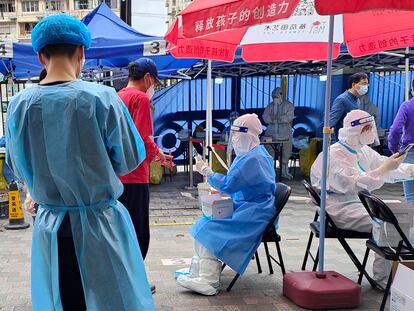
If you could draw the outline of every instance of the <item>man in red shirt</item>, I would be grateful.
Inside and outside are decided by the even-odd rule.
[[[140,135],[144,142],[146,150],[146,158],[135,170],[128,174],[119,177],[124,186],[124,191],[119,200],[128,210],[132,220],[137,236],[143,258],[145,259],[148,250],[150,238],[149,219],[149,169],[151,161],[165,161],[166,157],[153,140],[153,129],[150,108],[150,100],[154,93],[154,86],[159,83],[158,76],[158,72],[155,63],[151,60],[147,58],[142,58],[137,61],[130,63],[128,67],[129,72],[128,79],[128,84],[126,88],[120,90],[118,94],[125,104],[131,115],[134,123]]]

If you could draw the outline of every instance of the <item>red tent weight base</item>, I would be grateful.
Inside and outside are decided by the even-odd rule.
[[[361,287],[356,283],[336,272],[329,271],[325,273],[326,278],[319,278],[316,272],[295,272],[285,274],[283,280],[283,294],[299,306],[308,309],[316,310],[323,309],[356,308],[361,304]]]

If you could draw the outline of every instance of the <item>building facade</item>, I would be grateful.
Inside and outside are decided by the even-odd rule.
[[[77,18],[81,19],[102,2],[104,2],[113,9],[116,14],[119,15],[120,4],[120,0],[0,0],[0,40],[17,40],[23,42],[30,41],[31,32],[35,25],[43,18],[48,15],[63,12],[67,13]]]
[[[169,27],[173,22],[175,19],[177,14],[189,4],[193,0],[166,0],[166,4],[168,17],[168,20],[167,23]]]

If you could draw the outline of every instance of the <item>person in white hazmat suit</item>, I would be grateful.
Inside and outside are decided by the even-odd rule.
[[[222,194],[226,194],[232,198],[234,211],[231,217],[216,219],[203,215],[190,230],[195,242],[195,253],[188,271],[180,270],[176,272],[178,284],[185,288],[204,295],[214,295],[218,292],[222,263],[223,262],[239,274],[243,274],[261,242],[262,234],[275,212],[275,172],[273,168],[273,160],[264,147],[260,145],[259,135],[262,131],[262,126],[257,114],[245,114],[235,120],[231,128],[231,138],[236,157],[229,170],[227,175],[215,173],[201,159],[197,159],[196,168],[202,175],[208,177],[208,183]]]
[[[263,121],[269,125],[266,131],[266,136],[272,136],[272,140],[288,140],[283,145],[282,164],[282,177],[292,180],[293,176],[289,172],[288,164],[292,151],[292,142],[293,138],[292,129],[292,122],[294,118],[294,105],[283,97],[282,90],[280,87],[276,87],[272,93],[272,97],[273,101],[266,107],[263,116]]]
[[[373,191],[379,189],[386,183],[393,183],[406,180],[412,180],[414,176],[414,165],[403,164],[404,156],[397,158],[398,154],[388,157],[382,156],[368,146],[375,142],[377,135],[374,117],[362,110],[354,110],[345,115],[343,128],[339,129],[339,141],[330,146],[330,154],[328,171],[326,211],[339,228],[363,232],[371,232],[373,225],[370,217],[358,197],[358,192],[362,190]],[[390,262],[375,254],[373,268],[374,278],[380,286],[385,287],[389,273]],[[322,152],[317,158],[311,168],[311,181],[313,186],[320,189],[322,177]]]

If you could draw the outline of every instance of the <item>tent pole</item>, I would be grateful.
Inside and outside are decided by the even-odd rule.
[[[212,146],[212,141],[212,61],[208,59],[207,78],[207,85],[206,98],[207,102],[206,103],[206,139],[207,145],[206,143],[207,148]],[[212,164],[212,160],[209,156],[209,161],[210,165]]]
[[[334,16],[330,16],[329,21],[329,36],[328,49],[327,72],[326,90],[325,99],[325,113],[324,117],[323,140],[323,153],[322,172],[321,195],[320,218],[320,228],[319,251],[319,267],[318,271],[322,276],[324,273],[324,254],[325,240],[326,204],[326,198],[328,171],[328,161],[330,141],[331,135],[329,121],[330,107],[331,95],[332,73],[333,42],[334,28]]]
[[[405,101],[408,101],[409,99],[410,87],[410,54],[409,56],[410,51],[409,46],[407,49],[406,47],[405,58]]]

